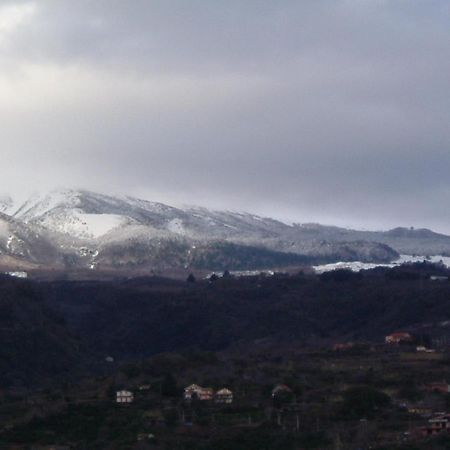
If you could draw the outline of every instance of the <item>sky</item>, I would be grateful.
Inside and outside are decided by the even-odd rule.
[[[450,234],[450,3],[446,0],[197,0],[0,0],[0,191],[20,196],[57,187],[77,187],[109,193],[123,193],[166,203],[200,205],[223,209],[244,210],[293,222],[316,222],[370,229],[385,229],[397,226],[427,227]]]

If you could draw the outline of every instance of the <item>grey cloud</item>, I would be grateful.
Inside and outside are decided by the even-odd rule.
[[[134,1],[104,0],[90,1],[40,0],[30,21],[18,26],[0,48],[0,126],[3,161],[8,170],[0,186],[5,191],[24,189],[31,185],[44,188],[57,184],[79,185],[94,189],[122,191],[170,202],[195,203],[234,209],[244,209],[298,221],[323,221],[369,227],[404,225],[429,226],[450,232],[450,213],[442,206],[449,203],[450,135],[449,125],[450,9],[446,1],[395,0],[215,1]]]

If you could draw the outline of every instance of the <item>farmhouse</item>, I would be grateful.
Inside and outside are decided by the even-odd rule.
[[[231,404],[233,401],[233,392],[226,388],[224,388],[216,392],[215,397],[215,402],[218,403],[227,404]]]
[[[422,427],[421,430],[421,434],[424,436],[431,436],[435,435],[444,431],[448,433],[450,430],[450,414],[444,414],[431,419],[428,422],[428,426]]]
[[[413,338],[411,334],[407,332],[397,332],[386,336],[385,339],[385,343],[390,344],[398,344],[402,342],[409,342],[413,341]]]
[[[184,399],[189,401],[195,399],[203,401],[212,400],[214,395],[212,388],[204,388],[196,384],[192,384],[184,389]]]
[[[282,394],[291,394],[292,392],[292,391],[288,386],[284,384],[279,384],[281,385],[277,385],[272,391],[272,397],[274,398]]]
[[[426,387],[427,390],[436,393],[449,393],[450,391],[450,385],[446,382],[435,382],[428,384]]]
[[[126,390],[116,391],[116,403],[124,404],[128,404],[133,402],[134,400],[134,394],[131,392]]]

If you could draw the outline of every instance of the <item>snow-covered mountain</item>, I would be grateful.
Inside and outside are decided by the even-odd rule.
[[[367,262],[388,262],[398,257],[394,244],[418,241],[418,236],[405,236],[400,233],[371,233],[317,225],[289,225],[273,219],[240,212],[215,211],[199,207],[178,208],[160,203],[124,196],[111,196],[83,190],[62,189],[52,191],[43,195],[34,195],[21,204],[15,205],[8,196],[0,197],[0,212],[6,213],[0,217],[0,262],[12,257],[39,264],[69,267],[112,268],[144,268],[199,267],[211,269],[228,268],[257,268],[310,263],[359,260]],[[420,239],[439,243],[441,254],[443,245],[450,253],[450,237],[431,233],[425,236],[422,232]]]
[[[14,212],[15,204],[12,198],[8,195],[0,195],[0,213],[9,214],[13,214]]]

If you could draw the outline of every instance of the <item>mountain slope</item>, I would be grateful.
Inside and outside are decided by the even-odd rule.
[[[8,219],[20,235],[19,239],[28,244],[16,256],[30,259],[35,263],[51,265],[60,264],[73,268],[138,268],[163,270],[170,268],[238,269],[269,268],[311,263],[360,260],[367,262],[388,262],[398,258],[398,253],[379,239],[378,243],[370,234],[362,238],[358,232],[347,232],[347,240],[326,228],[313,230],[246,213],[225,211],[214,211],[198,207],[179,208],[126,196],[111,196],[83,190],[54,190],[44,195],[34,195],[17,208],[13,216]],[[41,240],[46,248],[39,249],[36,240]]]
[[[55,264],[60,258],[60,253],[52,241],[51,234],[44,229],[37,227],[30,227],[23,223],[4,214],[0,213],[0,265],[4,264],[10,267],[15,265],[19,268],[32,266],[36,264]]]
[[[450,236],[433,232],[427,229],[415,229],[399,227],[388,231],[361,231],[329,226],[325,226],[317,224],[298,224],[294,226],[293,234],[296,238],[303,241],[325,240],[331,242],[338,242],[369,241],[382,243],[391,247],[401,254],[433,255],[440,254],[442,255],[450,253]]]

